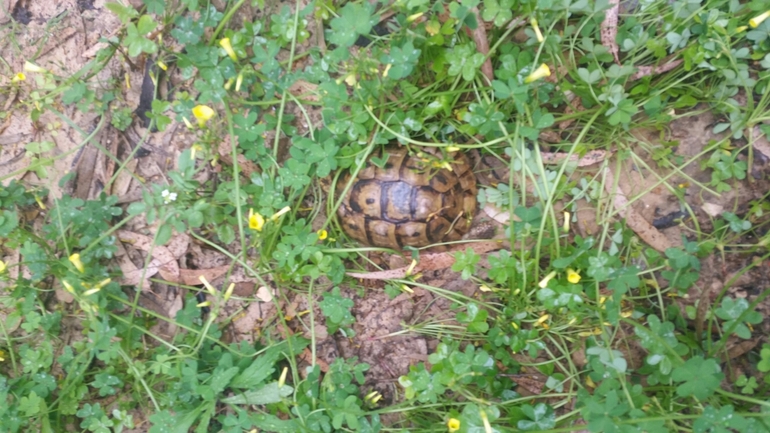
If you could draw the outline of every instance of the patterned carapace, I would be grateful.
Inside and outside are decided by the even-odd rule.
[[[390,144],[384,149],[389,158],[382,169],[370,161],[360,170],[338,212],[343,229],[349,236],[365,245],[400,249],[406,246],[420,247],[443,241],[459,240],[468,230],[476,209],[476,181],[467,157],[459,151],[449,155],[452,169],[432,167],[431,158],[409,155],[405,148]],[[337,194],[341,194],[350,180],[350,173],[345,173],[337,182]],[[372,156],[379,158],[383,153],[377,149]]]

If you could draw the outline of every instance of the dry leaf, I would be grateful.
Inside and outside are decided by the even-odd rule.
[[[180,269],[180,279],[184,285],[200,285],[201,283],[199,277],[204,276],[208,282],[214,281],[226,273],[230,268],[229,264],[217,267],[205,269]]]
[[[593,150],[586,153],[582,158],[575,154],[569,155],[569,161],[576,164],[579,167],[589,166],[604,161],[610,154],[603,150]],[[543,152],[541,155],[544,164],[557,164],[561,163],[566,159],[568,154],[564,153],[553,153]]]
[[[708,203],[705,203],[701,206],[702,210],[712,217],[717,217],[722,214],[723,208],[723,206],[716,204],[710,203],[706,202]]]
[[[627,198],[623,191],[620,190],[619,186],[613,191],[615,187],[614,175],[609,168],[605,168],[605,189],[612,197],[614,205],[621,217],[624,217],[628,226],[645,242],[659,252],[663,252],[672,246],[669,240],[649,222],[642,217],[630,206]]]
[[[257,289],[256,298],[262,302],[266,302],[264,303],[271,302],[273,299],[273,291],[264,286],[260,286],[258,290]]]
[[[511,216],[510,212],[501,210],[492,204],[491,203],[487,203],[483,210],[489,217],[498,222],[502,224],[506,224],[510,221]]]
[[[476,254],[483,254],[487,252],[496,250],[501,248],[501,242],[487,241],[462,245],[457,250],[438,253],[421,255],[420,260],[411,273],[416,274],[420,272],[444,269],[451,267],[455,261],[453,254],[457,251],[463,251],[467,248],[471,248]],[[346,273],[351,277],[355,278],[381,280],[390,279],[400,279],[406,277],[407,266],[401,268],[390,270],[367,273]]]
[[[637,66],[637,72],[631,76],[630,81],[634,81],[649,75],[654,75],[666,72],[671,70],[677,67],[683,62],[679,59],[659,66]]]
[[[605,11],[605,18],[601,24],[601,39],[602,45],[608,49],[613,56],[616,63],[620,64],[618,55],[619,49],[616,42],[618,21],[618,17],[620,0],[609,0],[609,4],[612,5],[609,9]]]
[[[753,135],[753,142],[751,143],[754,148],[765,156],[766,158],[770,158],[770,142],[765,134],[763,134],[759,126],[755,126],[752,131]]]
[[[147,278],[158,273],[166,280],[173,283],[180,283],[180,272],[178,264],[175,257],[166,246],[152,245],[152,238],[136,233],[125,230],[118,230],[116,234],[121,241],[130,244],[134,247],[149,253],[152,252],[152,258],[143,277]],[[139,283],[142,273],[142,269],[137,269],[137,272],[130,275],[124,275],[122,282],[125,285],[135,285]]]

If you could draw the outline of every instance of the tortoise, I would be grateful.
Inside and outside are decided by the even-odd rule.
[[[476,181],[467,156],[460,152],[449,153],[449,164],[441,164],[436,158],[421,152],[410,156],[406,148],[391,144],[374,152],[353,181],[337,212],[343,229],[349,236],[362,244],[399,250],[407,246],[420,247],[439,242],[459,240],[468,231],[477,206],[476,196],[477,192]],[[341,176],[337,183],[337,194],[341,195],[352,177],[349,170]],[[373,158],[381,158],[383,152],[389,157],[381,168],[373,163]]]

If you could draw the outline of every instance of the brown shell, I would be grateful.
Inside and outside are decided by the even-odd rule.
[[[342,228],[349,236],[365,245],[401,249],[405,246],[420,247],[443,241],[459,240],[468,230],[476,209],[476,181],[466,156],[460,152],[450,155],[452,170],[431,168],[424,160],[408,153],[405,148],[391,145],[384,149],[389,156],[384,168],[379,168],[370,161],[359,172],[338,210]],[[337,182],[337,194],[341,194],[350,180],[350,173],[345,173]],[[382,152],[378,150],[371,156],[380,158]]]

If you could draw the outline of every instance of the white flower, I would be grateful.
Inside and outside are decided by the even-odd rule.
[[[163,190],[161,195],[164,198],[164,202],[167,204],[177,199],[177,193],[173,192],[171,192],[168,190]]]

